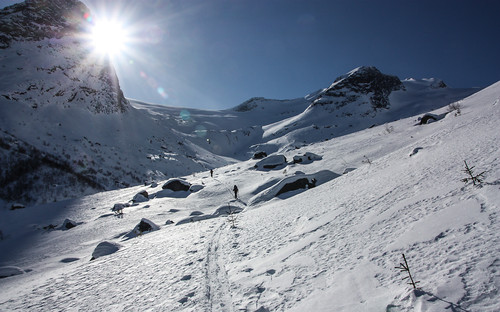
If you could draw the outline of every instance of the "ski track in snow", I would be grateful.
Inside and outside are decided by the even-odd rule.
[[[222,223],[217,229],[210,240],[208,247],[206,262],[207,295],[210,305],[212,311],[226,311],[233,312],[231,293],[231,290],[229,284],[223,256],[220,252],[220,239],[221,233],[225,227]]]

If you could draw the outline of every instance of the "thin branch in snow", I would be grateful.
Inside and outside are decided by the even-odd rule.
[[[473,185],[476,186],[480,186],[483,181],[484,177],[484,175],[486,171],[484,171],[476,175],[475,175],[473,171],[474,167],[475,166],[469,167],[466,161],[464,159],[465,166],[465,170],[462,170],[470,176],[461,180],[462,182],[467,183],[470,181],[472,181]]]
[[[409,279],[410,281],[408,284],[413,286],[414,289],[417,289],[417,284],[421,281],[414,281],[413,277],[411,274],[410,269],[405,256],[406,255],[402,254],[404,261],[404,263],[399,263],[401,264],[397,267],[394,268],[401,270],[399,271],[402,272],[407,272],[408,274],[408,276],[404,277],[403,280]]]

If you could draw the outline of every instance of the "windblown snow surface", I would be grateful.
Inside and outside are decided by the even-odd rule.
[[[162,183],[96,194],[78,199],[0,212],[0,229],[4,237],[0,242],[0,271],[12,276],[0,279],[0,311],[47,311],[410,311],[500,311],[500,135],[500,82],[459,102],[461,113],[450,112],[442,119],[426,125],[418,125],[417,116],[283,152],[289,162],[278,169],[253,168],[257,160],[250,160],[215,169],[213,179],[208,171],[182,177],[193,186],[191,191],[162,190]],[[316,186],[279,194],[279,187],[294,177],[316,178]],[[480,188],[461,181],[466,177],[464,161],[477,173],[485,172]],[[417,291],[403,279],[407,275],[395,268],[403,262],[402,253],[406,256],[413,278],[419,282]],[[110,211],[116,203],[126,204],[141,191],[147,191],[149,199],[124,206],[122,215]],[[137,236],[128,234],[144,219],[154,226]],[[290,160],[307,152],[320,156],[312,161],[294,164]],[[68,230],[61,226],[66,218],[78,225]],[[237,200],[232,193],[233,184],[240,188]],[[432,112],[437,115],[446,113],[448,107]],[[228,217],[224,212],[241,211]],[[92,254],[100,256],[91,261]]]

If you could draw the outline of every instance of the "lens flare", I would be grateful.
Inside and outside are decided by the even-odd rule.
[[[207,129],[202,125],[197,125],[195,130],[195,134],[199,137],[202,138],[206,137],[207,133]],[[207,141],[210,145],[210,142],[208,138]]]
[[[92,23],[92,19],[93,21],[91,14],[87,12],[83,14],[83,16],[86,21],[90,23]]]
[[[160,95],[161,96],[165,99],[169,98],[168,97],[168,95],[164,89],[165,88],[159,87],[158,86],[157,91]]]
[[[183,121],[187,121],[191,118],[190,116],[190,112],[186,110],[182,110],[180,113],[180,116]]]

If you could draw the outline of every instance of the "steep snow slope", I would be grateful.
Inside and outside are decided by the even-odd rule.
[[[390,123],[391,132],[384,126],[374,127],[329,140],[308,145],[284,154],[289,161],[295,156],[309,152],[319,156],[303,163],[290,163],[275,169],[255,169],[256,160],[250,160],[215,169],[213,179],[207,171],[184,177],[193,186],[194,192],[174,192],[162,189],[161,185],[142,186],[91,195],[80,199],[11,211],[1,210],[0,225],[4,238],[0,243],[0,266],[11,266],[0,272],[27,272],[0,280],[0,308],[7,310],[64,310],[71,309],[120,311],[124,310],[183,311],[434,311],[500,311],[500,243],[500,182],[498,121],[500,114],[500,82],[459,102],[461,114],[448,114],[441,120],[420,126],[416,116]],[[283,181],[299,181],[304,177],[317,177],[322,183],[311,189],[300,188],[275,197],[267,196]],[[400,279],[405,275],[394,268],[402,261],[402,252],[407,257],[413,275],[419,282],[420,290],[414,291]],[[486,171],[482,188],[463,183],[465,159],[477,173]],[[114,204],[126,202],[145,189],[150,200],[124,208],[124,215],[114,216],[111,210]],[[118,251],[89,262],[95,247],[104,240],[122,245]],[[161,228],[134,238],[127,236],[144,217]],[[219,213],[228,209],[243,210],[236,217],[236,229]],[[70,229],[58,229],[66,217],[80,224]],[[239,198],[235,200],[231,190],[235,183],[240,188]],[[433,112],[437,115],[446,113],[447,106]],[[50,224],[55,225],[55,230],[43,230]],[[348,167],[350,172],[337,178]]]

